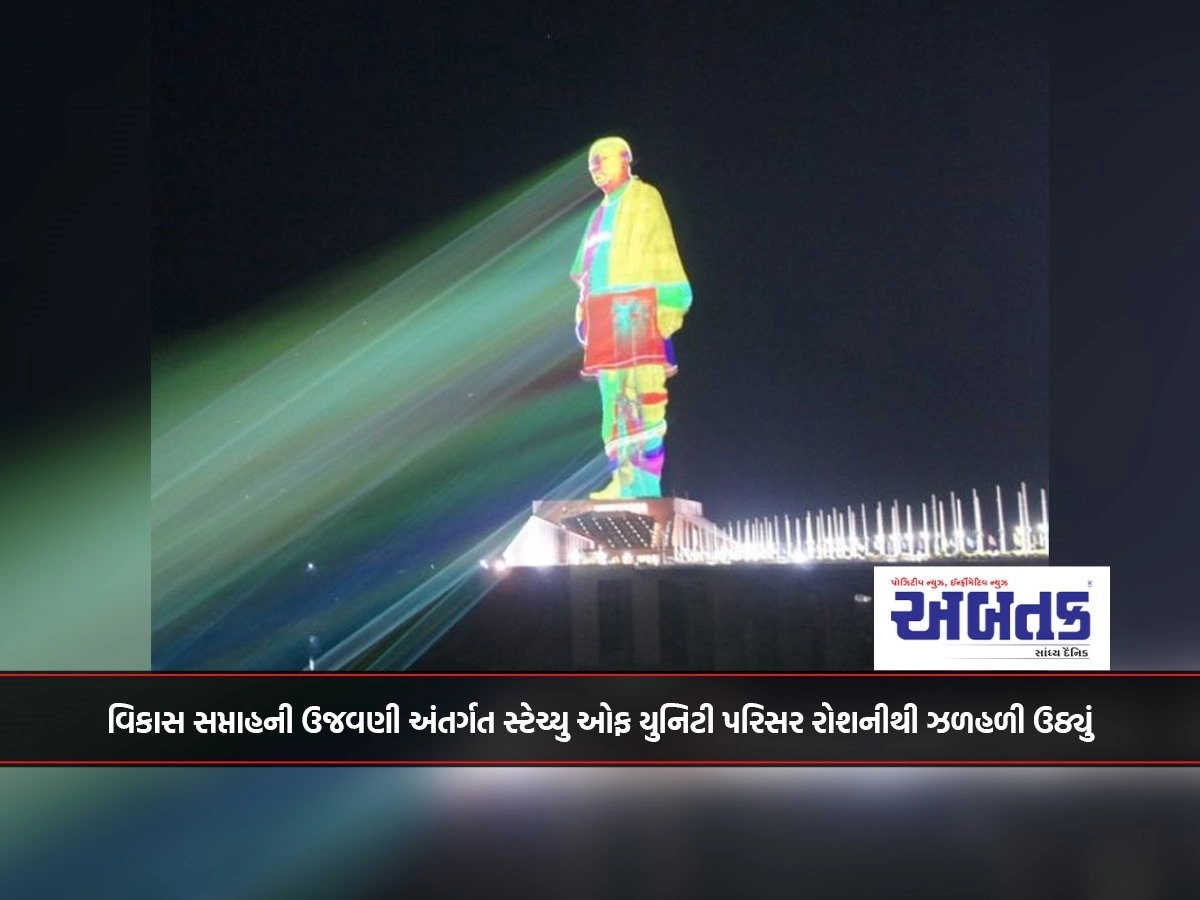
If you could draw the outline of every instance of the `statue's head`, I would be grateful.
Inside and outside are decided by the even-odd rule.
[[[593,181],[604,193],[609,194],[628,181],[631,176],[632,153],[628,143],[622,138],[614,136],[600,138],[593,143],[588,154],[588,165]]]

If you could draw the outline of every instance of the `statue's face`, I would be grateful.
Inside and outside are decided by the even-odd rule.
[[[607,194],[624,184],[630,178],[631,168],[627,149],[619,143],[611,142],[599,142],[590,149],[589,168],[594,184]]]

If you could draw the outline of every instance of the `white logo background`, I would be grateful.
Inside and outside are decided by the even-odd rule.
[[[1108,567],[906,565],[874,567],[874,670],[1020,670],[1024,671],[1087,670],[1108,670],[1110,666],[1110,588]],[[1014,607],[1037,602],[1042,591],[1087,591],[1089,598],[1084,608],[1090,616],[1091,635],[1085,640],[1001,640],[968,640],[966,592],[987,591],[990,599],[988,608],[997,609],[996,590],[1013,591]],[[960,640],[902,640],[891,613],[909,611],[912,605],[910,601],[897,601],[896,594],[907,591],[925,592],[925,618],[912,626],[921,632],[929,626],[929,603],[941,601],[943,591],[962,591],[964,595],[960,613]],[[1076,630],[1055,618],[1051,626],[1057,635],[1058,629]],[[1070,647],[1087,652],[1087,656],[1064,656]],[[965,586],[955,583],[955,579],[969,580]]]

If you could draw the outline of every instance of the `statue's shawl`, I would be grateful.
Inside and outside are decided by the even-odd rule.
[[[686,283],[686,277],[665,207],[657,189],[633,176],[618,202],[608,260],[608,285],[590,285],[592,291]],[[571,271],[571,277],[578,282],[581,278],[587,237],[585,233]]]

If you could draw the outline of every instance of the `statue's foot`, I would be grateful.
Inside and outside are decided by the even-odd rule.
[[[615,472],[608,485],[598,491],[589,494],[589,498],[595,500],[601,500],[618,499],[622,497],[621,484],[618,476]]]
[[[625,499],[652,499],[661,497],[660,478],[633,467],[632,471],[614,473],[609,483],[602,489],[589,495],[589,499],[598,500]]]
[[[656,499],[661,497],[661,479],[649,473],[639,469],[635,469],[630,487],[630,495],[644,499]]]

